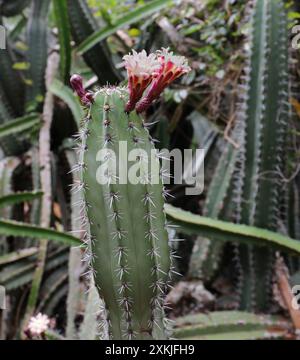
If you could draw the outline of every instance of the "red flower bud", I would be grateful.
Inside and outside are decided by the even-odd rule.
[[[80,99],[82,104],[87,106],[93,103],[93,94],[89,92],[86,91],[83,86],[83,80],[81,76],[76,74],[75,74],[71,77],[70,82],[73,89],[76,93]]]

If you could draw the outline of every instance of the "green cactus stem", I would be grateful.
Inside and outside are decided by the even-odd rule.
[[[255,4],[251,39],[252,47],[250,51],[249,66],[247,70],[246,89],[244,100],[244,110],[241,120],[245,123],[244,136],[241,146],[239,170],[237,176],[237,218],[239,222],[273,230],[279,230],[281,200],[281,196],[284,186],[282,179],[285,170],[283,162],[283,152],[287,129],[289,125],[289,93],[287,17],[284,2],[280,0],[257,0]],[[240,279],[241,307],[245,309],[255,308],[259,310],[267,310],[272,288],[273,260],[273,253],[268,250],[254,249],[250,247],[240,247],[239,252],[241,275]]]
[[[80,147],[81,157],[78,167],[82,170],[82,181],[78,186],[84,193],[83,207],[85,220],[89,229],[87,236],[90,244],[91,256],[91,267],[94,275],[95,283],[100,295],[105,300],[110,337],[114,339],[147,339],[164,337],[163,298],[167,285],[170,268],[170,256],[164,211],[164,190],[162,181],[159,177],[156,185],[149,182],[153,174],[147,172],[148,162],[143,156],[147,155],[159,168],[159,159],[150,152],[154,149],[153,142],[141,117],[133,113],[127,115],[124,110],[128,97],[127,89],[112,87],[102,89],[96,93],[88,115],[80,132],[82,143]],[[106,150],[115,152],[118,164],[120,160],[123,167],[114,173],[110,168],[110,158],[106,158],[107,170],[107,184],[99,184],[99,175],[101,167],[99,161],[99,151]],[[129,172],[132,166],[136,166],[140,172],[140,183],[135,184],[129,183],[120,184],[121,172],[127,162]],[[122,142],[127,145],[128,153],[135,150],[136,156],[131,163],[127,158],[127,153],[121,153],[118,146]]]
[[[235,149],[229,142],[217,169],[217,173],[209,191],[205,211],[206,215],[226,220],[276,231],[280,231],[280,223],[283,222],[281,210],[285,185],[283,180],[285,171],[284,154],[286,135],[290,120],[289,103],[289,66],[287,20],[284,1],[280,0],[255,0],[252,12],[252,25],[250,33],[250,44],[245,71],[245,82],[241,89],[241,101],[240,108],[237,114],[237,123],[232,135],[233,140],[238,145]],[[271,250],[254,247],[249,244],[236,247],[236,261],[238,277],[237,290],[240,308],[244,310],[252,310],[265,311],[269,309],[272,292],[272,280],[274,260],[274,254]],[[219,254],[219,249],[215,250],[211,245],[209,255],[205,264],[215,261],[214,257]],[[196,245],[193,260],[193,264],[198,253]],[[229,166],[224,169],[225,160]]]
[[[163,179],[166,175],[160,167],[160,153],[156,150],[152,139],[142,118],[138,113],[138,99],[142,98],[141,83],[156,91],[152,97],[155,101],[164,88],[177,78],[190,70],[185,58],[175,55],[167,49],[148,55],[145,51],[139,53],[135,52],[124,57],[124,65],[127,70],[129,81],[128,89],[119,87],[103,87],[94,96],[85,90],[80,76],[72,75],[71,84],[83,104],[88,110],[88,114],[80,131],[79,162],[74,169],[81,172],[80,182],[75,187],[84,194],[81,205],[87,230],[86,237],[91,256],[90,263],[96,287],[105,303],[109,333],[110,339],[163,339],[168,337],[167,321],[164,315],[164,297],[172,270],[164,203],[167,192],[164,188]]]

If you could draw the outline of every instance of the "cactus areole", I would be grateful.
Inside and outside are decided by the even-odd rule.
[[[79,132],[80,143],[79,148],[79,162],[76,167],[81,173],[81,181],[74,187],[82,193],[82,213],[90,256],[90,263],[96,286],[105,303],[106,321],[110,339],[166,339],[168,335],[164,313],[164,297],[172,271],[169,243],[164,210],[164,199],[165,191],[161,177],[156,181],[152,181],[152,174],[149,170],[149,158],[154,166],[160,167],[159,155],[153,157],[154,142],[148,132],[146,124],[138,113],[147,109],[169,83],[190,70],[184,58],[175,56],[165,49],[156,54],[147,55],[145,51],[125,56],[124,62],[129,78],[128,88],[114,87],[105,87],[92,94],[84,89],[81,78],[75,74],[71,79],[71,85],[81,100],[82,104],[87,107],[87,115]],[[121,182],[122,172],[136,166],[136,174],[140,181]],[[135,154],[130,157],[120,151],[119,142],[126,142],[128,153]],[[113,159],[125,166],[114,169],[111,165]]]

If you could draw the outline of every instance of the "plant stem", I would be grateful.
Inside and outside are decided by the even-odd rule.
[[[47,91],[43,112],[43,124],[40,131],[39,140],[39,161],[41,172],[40,171],[41,181],[41,188],[44,194],[42,199],[41,208],[41,218],[40,225],[46,228],[50,226],[52,197],[51,191],[52,187],[51,180],[51,161],[50,138],[50,132],[53,115],[54,105],[54,97],[50,91]],[[44,239],[40,239],[37,261],[37,266],[33,278],[24,319],[24,327],[26,327],[30,318],[34,313],[43,276],[47,252],[48,241]],[[53,53],[49,58],[46,73],[46,87],[49,88],[54,78],[58,68],[59,58],[57,54]]]

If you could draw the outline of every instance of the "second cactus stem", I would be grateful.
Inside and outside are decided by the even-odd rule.
[[[281,210],[286,189],[286,185],[284,181],[286,165],[284,164],[287,133],[290,125],[289,82],[288,23],[284,0],[255,0],[253,4],[252,17],[252,23],[249,42],[250,46],[245,71],[245,83],[241,89],[241,101],[240,108],[237,114],[237,122],[231,137],[238,146],[234,147],[231,143],[227,144],[208,193],[205,211],[206,215],[226,220],[276,231],[282,231],[281,224],[283,220]],[[254,247],[249,244],[243,244],[236,247],[237,290],[239,306],[242,310],[263,312],[269,310],[272,299],[272,284],[274,268],[274,251],[264,248]],[[220,246],[210,246],[205,265],[216,262],[220,257]],[[195,244],[193,259],[195,264],[195,256],[200,256]]]

